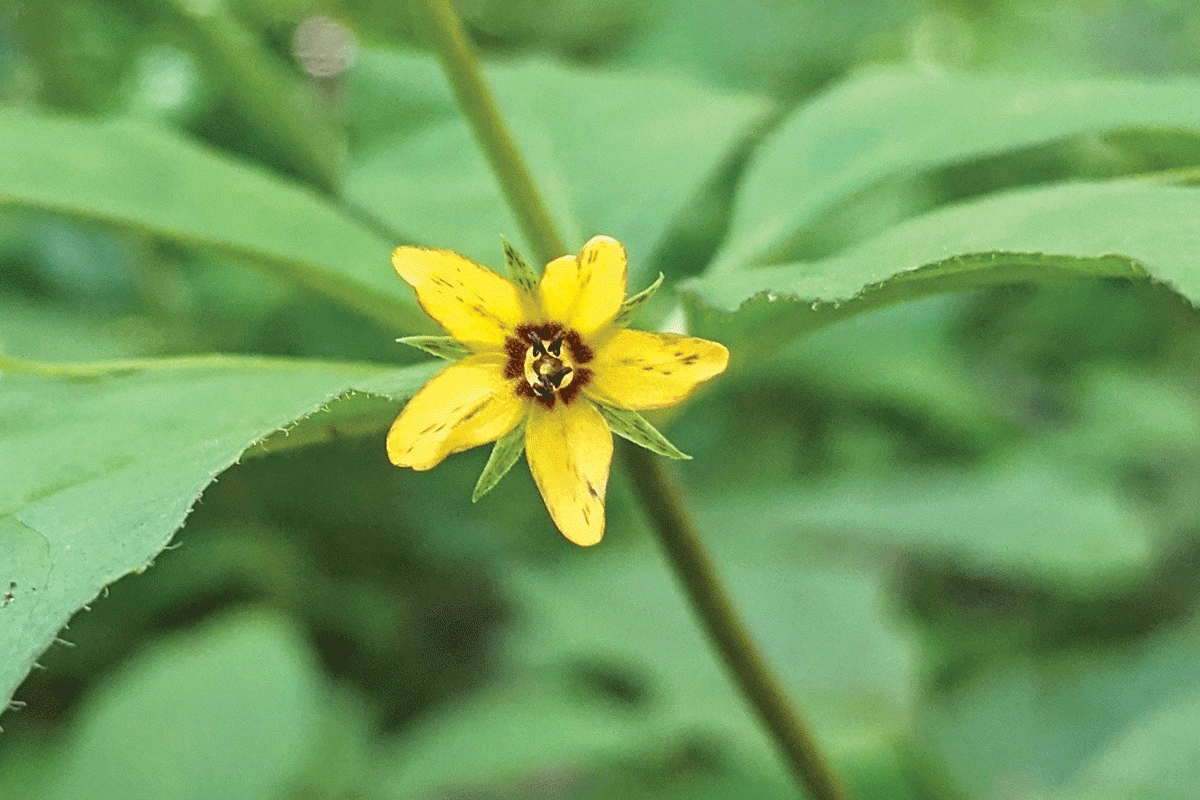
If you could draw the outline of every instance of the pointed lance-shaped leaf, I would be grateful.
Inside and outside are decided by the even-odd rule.
[[[613,322],[617,327],[622,327],[628,324],[639,309],[644,304],[655,294],[664,281],[664,275],[660,272],[656,281],[640,292],[624,300],[620,309]]]
[[[472,493],[472,503],[476,502],[493,488],[512,467],[520,457],[524,449],[525,435],[525,422],[523,421],[511,431],[496,442],[488,461]]]
[[[691,456],[684,454],[672,444],[638,412],[614,407],[596,402],[596,406],[613,432],[630,441],[657,454],[679,460],[690,460]]]
[[[539,281],[538,277],[534,271],[508,240],[501,236],[508,272],[513,282],[531,294],[535,292]]]
[[[397,342],[419,349],[438,357],[454,361],[464,357],[470,354],[470,350],[458,341],[448,336],[417,335],[399,338]]]

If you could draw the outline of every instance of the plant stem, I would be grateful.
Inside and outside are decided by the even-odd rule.
[[[448,0],[410,0],[410,5],[418,16],[418,21],[437,51],[448,79],[491,165],[513,213],[538,258],[543,264],[567,252],[548,211],[483,79],[460,20]]]
[[[834,779],[812,737],[758,651],[738,617],[683,504],[678,487],[660,459],[640,448],[627,448],[626,459],[638,494],[686,593],[746,699],[750,703],[787,760],[798,783],[808,791],[813,800],[844,800],[845,794]],[[458,18],[447,0],[411,0],[412,7],[419,13],[438,52],[449,79],[519,223],[543,264],[567,252],[485,85]]]
[[[662,459],[640,447],[625,447],[625,462],[631,474],[633,486],[697,613],[703,621],[710,637],[745,697],[784,754],[797,781],[806,788],[814,800],[842,800],[846,796],[826,764],[812,735],[794,709],[739,618],[684,506],[679,488]]]

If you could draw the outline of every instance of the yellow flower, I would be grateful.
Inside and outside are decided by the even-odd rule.
[[[396,271],[414,290],[421,307],[446,330],[450,337],[411,337],[403,341],[457,361],[440,372],[410,400],[390,429],[387,440],[388,458],[397,466],[428,470],[452,453],[499,440],[476,490],[476,498],[493,486],[525,449],[533,478],[558,529],[579,546],[596,544],[604,533],[604,501],[613,449],[612,431],[665,455],[686,458],[635,412],[678,404],[701,382],[725,370],[729,354],[722,345],[694,337],[623,329],[623,324],[658,285],[625,301],[627,261],[622,244],[607,236],[595,236],[576,255],[561,256],[548,264],[540,281],[506,242],[510,281],[454,252],[401,246],[392,255]]]

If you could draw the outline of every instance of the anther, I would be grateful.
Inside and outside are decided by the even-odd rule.
[[[536,331],[531,330],[526,333],[526,338],[530,343],[534,356],[538,357],[546,355],[546,351],[541,338]]]
[[[504,373],[506,378],[517,378],[523,375],[526,388],[522,387],[518,393],[524,392],[551,408],[558,399],[568,404],[591,375],[590,371],[577,369],[576,361],[580,353],[591,359],[591,354],[574,331],[565,330],[557,323],[546,323],[541,325],[524,325],[519,328],[515,338],[507,339],[505,344],[508,360]]]

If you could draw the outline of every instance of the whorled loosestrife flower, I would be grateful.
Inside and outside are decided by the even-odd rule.
[[[533,478],[556,525],[569,540],[580,545],[596,544],[604,533],[604,503],[615,432],[664,456],[686,458],[636,412],[679,404],[701,382],[725,370],[729,352],[720,344],[688,336],[627,330],[622,327],[662,281],[626,301],[627,258],[621,243],[607,236],[595,236],[576,255],[561,256],[548,264],[540,280],[506,241],[505,250],[512,282],[451,251],[400,246],[392,256],[396,271],[414,290],[421,307],[446,330],[450,337],[409,337],[401,341],[457,361],[440,372],[411,399],[390,429],[387,439],[388,458],[396,465],[427,471],[451,454],[493,441],[498,442],[475,490],[474,500],[490,489],[516,461],[524,448]]]

